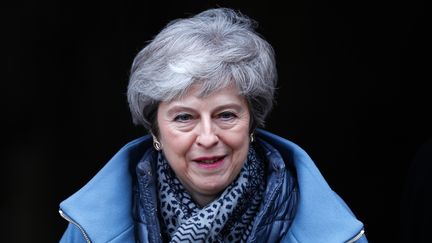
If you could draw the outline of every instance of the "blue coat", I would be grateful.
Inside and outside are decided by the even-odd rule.
[[[250,242],[278,242],[309,243],[323,242],[330,243],[355,242],[362,243],[367,242],[364,232],[362,223],[353,215],[351,211],[343,201],[328,185],[310,158],[300,147],[289,141],[268,132],[260,130],[257,135],[258,141],[264,148],[269,163],[267,187],[265,194],[265,200],[257,216],[250,238]],[[130,171],[130,163],[136,163],[152,145],[152,139],[148,135],[127,144],[104,166],[98,174],[76,193],[60,204],[60,214],[69,224],[60,242],[135,242],[135,224],[132,216],[133,204],[132,177]],[[298,196],[294,219],[289,218],[288,208],[294,206],[286,204],[288,194],[287,190],[289,181],[287,174],[286,163],[294,166],[298,185]],[[154,209],[150,209],[144,221],[144,227],[140,227],[141,235],[147,235],[150,242],[154,239],[159,240],[159,229]],[[150,177],[153,171],[149,171]]]

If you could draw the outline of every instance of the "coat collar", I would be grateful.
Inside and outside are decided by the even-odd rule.
[[[345,242],[357,235],[363,228],[363,223],[359,222],[348,207],[343,201],[329,186],[309,156],[299,147],[293,143],[287,140],[266,131],[258,130],[257,134],[260,138],[269,143],[277,149],[287,163],[291,163],[295,167],[299,189],[299,196],[296,214],[287,236],[295,242]]]

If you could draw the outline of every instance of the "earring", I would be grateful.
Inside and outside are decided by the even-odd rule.
[[[254,135],[253,131],[250,135],[250,142],[253,143],[254,141]]]
[[[161,145],[159,141],[158,141],[154,135],[153,136],[153,148],[154,146],[155,150],[160,151],[161,149]]]

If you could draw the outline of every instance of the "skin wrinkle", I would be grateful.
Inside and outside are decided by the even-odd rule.
[[[216,198],[238,175],[247,157],[249,142],[250,113],[246,99],[238,94],[239,90],[232,85],[203,97],[199,96],[199,87],[195,86],[182,98],[169,102],[161,102],[158,109],[157,122],[159,129],[159,140],[162,145],[162,150],[170,166],[195,201],[201,206],[205,206]],[[223,162],[215,168],[203,168],[195,159],[201,157],[223,157]]]

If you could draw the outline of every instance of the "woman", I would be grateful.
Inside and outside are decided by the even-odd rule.
[[[229,9],[220,8],[208,10],[190,18],[173,21],[158,34],[135,58],[128,87],[128,99],[134,122],[144,126],[150,134],[131,142],[121,149],[87,185],[60,205],[60,213],[70,223],[61,241],[66,242],[92,241],[98,242],[283,242],[366,242],[362,223],[358,221],[341,199],[331,190],[307,154],[293,143],[258,128],[263,127],[265,118],[272,106],[276,81],[276,70],[273,48],[254,31],[252,20]]]

